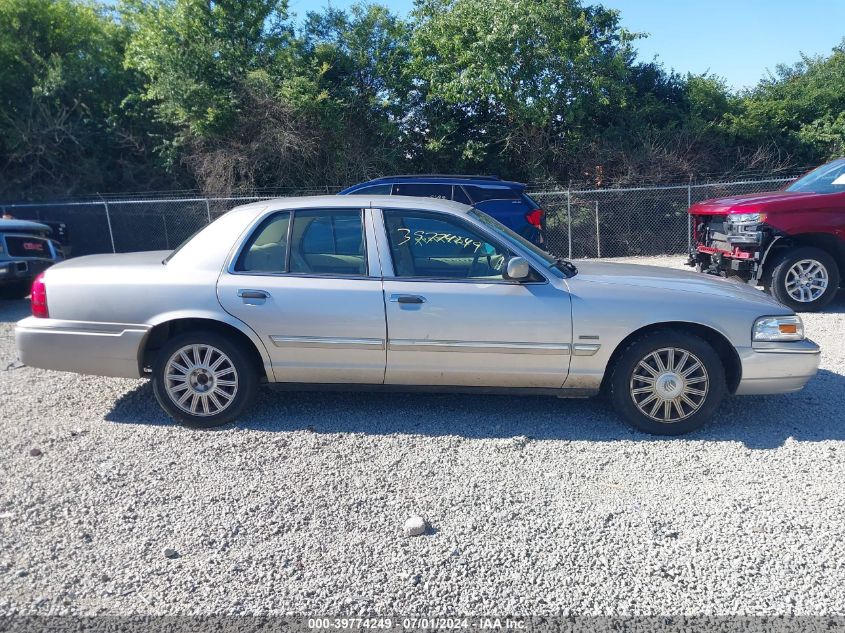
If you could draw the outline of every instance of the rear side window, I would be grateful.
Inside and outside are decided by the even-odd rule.
[[[450,200],[452,196],[452,185],[448,184],[405,183],[402,183],[393,185],[393,195],[437,198]]]
[[[364,187],[347,195],[390,195],[391,191],[392,185],[388,184],[378,184]]]
[[[295,273],[337,275],[366,275],[366,269],[363,226],[360,210],[335,210],[333,211],[299,211],[295,212],[291,234],[290,272]]]
[[[236,271],[247,272],[281,273],[285,271],[287,252],[287,241],[290,212],[281,212],[266,219],[250,238],[240,256],[236,266]]]
[[[464,189],[471,198],[476,203],[488,200],[520,200],[520,192],[508,187],[485,187],[469,185],[464,185]]]

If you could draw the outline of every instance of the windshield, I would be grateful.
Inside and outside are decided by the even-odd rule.
[[[489,215],[474,208],[467,214],[481,222],[494,231],[502,238],[512,244],[516,244],[521,247],[530,251],[540,259],[547,264],[547,268],[573,275],[578,271],[573,265],[550,254],[501,223]]]
[[[817,193],[821,194],[845,192],[845,158],[840,158],[824,165],[810,172],[786,188],[786,191],[797,192]]]

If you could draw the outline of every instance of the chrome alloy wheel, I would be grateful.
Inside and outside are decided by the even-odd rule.
[[[650,353],[639,362],[634,369],[630,383],[630,395],[637,408],[647,417],[660,423],[675,423],[687,418],[699,410],[706,400],[709,389],[709,380],[705,366],[694,354],[682,349],[671,347],[656,350]]]
[[[167,393],[172,401],[183,411],[196,416],[209,416],[218,414],[227,408],[233,401],[238,391],[238,374],[230,358],[220,350],[210,345],[192,344],[181,348],[173,354],[167,362],[165,380]]]
[[[829,284],[829,274],[825,266],[819,261],[812,259],[805,259],[796,262],[787,272],[785,282],[786,290],[790,297],[796,301],[804,303],[808,303],[816,300],[823,295]]]

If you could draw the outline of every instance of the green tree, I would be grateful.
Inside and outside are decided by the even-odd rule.
[[[173,129],[172,138],[162,140],[158,147],[171,169],[185,163],[202,189],[220,193],[266,186],[300,185],[306,179],[316,146],[312,112],[323,97],[316,83],[320,70],[309,66],[300,53],[301,43],[292,30],[285,0],[123,0],[120,13],[131,32],[125,64],[141,73],[146,80],[137,97],[152,104],[159,121]]]
[[[738,138],[748,146],[774,145],[798,164],[816,163],[841,154],[845,148],[845,43],[835,47],[829,57],[802,56],[802,60],[793,65],[779,65],[773,74],[744,96],[739,111],[729,119]]]
[[[525,180],[590,181],[595,185],[687,179],[698,175],[816,163],[845,151],[845,42],[826,57],[804,57],[796,64],[781,67],[752,90],[737,94],[716,76],[669,73],[656,61],[641,64],[634,59],[635,35],[621,28],[618,12],[580,0],[418,0],[410,20],[401,19],[379,4],[308,14],[298,28],[288,14],[287,0],[121,0],[117,10],[86,0],[0,0],[0,194],[10,198],[188,186],[219,193],[286,187],[307,189],[348,183],[393,171],[481,171]]]
[[[126,32],[101,6],[70,0],[0,0],[0,158],[4,163],[0,178],[0,190],[21,197],[48,192],[103,191],[113,187],[133,186],[137,170],[147,171],[144,165],[148,158],[137,130],[120,107],[136,78],[122,67]]]
[[[407,146],[406,116],[412,106],[409,96],[411,85],[406,71],[410,58],[409,42],[410,30],[408,23],[394,15],[383,5],[358,5],[352,7],[349,12],[328,9],[321,13],[308,13],[303,30],[306,54],[314,66],[321,69],[319,82],[327,97],[321,119],[325,134],[326,170],[338,183],[358,180],[396,169],[405,162]]]
[[[225,132],[232,124],[241,102],[243,82],[254,72],[266,73],[274,79],[287,74],[293,34],[288,20],[286,0],[122,0],[121,11],[124,20],[131,30],[131,37],[126,53],[126,64],[142,73],[147,80],[141,95],[151,101],[162,120],[199,137]]]
[[[414,13],[416,21],[412,42],[414,74],[427,103],[433,104],[421,126],[432,131],[427,143],[429,150],[456,154],[466,161],[483,165],[497,155],[507,154],[509,172],[524,164],[522,172],[537,176],[566,176],[567,155],[578,150],[614,108],[624,107],[628,90],[626,83],[633,55],[631,44],[636,36],[620,28],[618,12],[599,6],[584,6],[577,0],[420,0]],[[455,106],[474,119],[470,127],[452,121]]]

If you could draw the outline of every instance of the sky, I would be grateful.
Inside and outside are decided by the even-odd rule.
[[[639,60],[650,61],[656,56],[666,67],[682,73],[708,73],[724,78],[729,86],[736,89],[753,86],[779,63],[792,63],[799,60],[802,52],[811,55],[826,54],[845,37],[845,0],[711,0],[696,2],[685,0],[606,0],[600,4],[620,10],[622,25],[630,31],[649,33],[649,37],[636,43]],[[290,9],[301,19],[308,11],[320,10],[329,4],[337,9],[352,5],[354,0],[290,0]],[[384,4],[400,15],[407,15],[413,7],[413,0],[382,0],[379,4]]]

